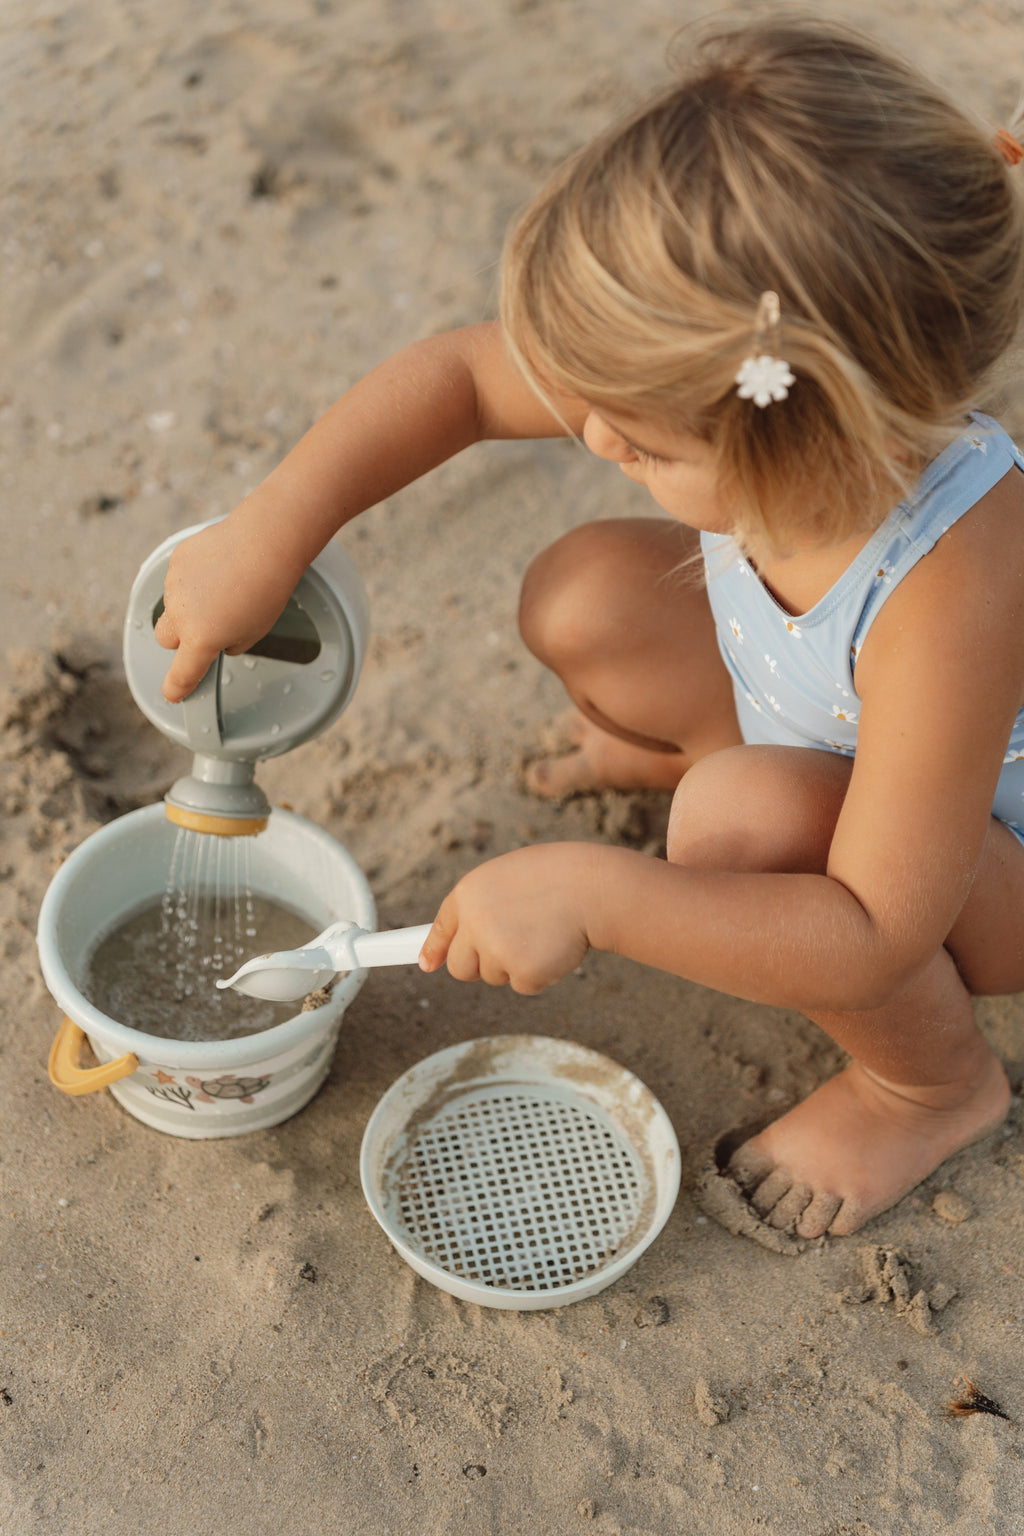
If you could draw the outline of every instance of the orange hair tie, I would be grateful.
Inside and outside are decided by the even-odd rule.
[[[1001,128],[996,131],[993,142],[1009,166],[1018,166],[1024,159],[1024,148],[1008,130]]]

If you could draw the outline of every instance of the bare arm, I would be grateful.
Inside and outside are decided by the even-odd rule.
[[[479,439],[561,436],[566,426],[539,401],[506,353],[499,326],[486,324],[440,335],[410,346],[383,363],[348,391],[310,430],[280,464],[226,520],[179,547],[172,559],[165,592],[165,612],[156,629],[159,642],[177,651],[164,685],[165,696],[176,702],[192,691],[220,650],[243,651],[270,628],[304,570],[342,525]],[[558,402],[572,431],[582,426],[582,414],[575,401]]]

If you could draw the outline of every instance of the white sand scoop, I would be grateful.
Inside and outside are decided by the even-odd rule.
[[[350,972],[377,966],[415,963],[432,925],[428,924],[380,932],[370,932],[349,921],[339,921],[326,929],[303,948],[266,954],[245,962],[233,976],[216,982],[218,988],[232,987],[250,996],[280,1002],[295,1000],[324,986],[340,972]]]

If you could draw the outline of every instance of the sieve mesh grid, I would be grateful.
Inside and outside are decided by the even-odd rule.
[[[635,1228],[647,1205],[651,1181],[638,1152],[600,1107],[558,1088],[506,1085],[467,1091],[415,1127],[392,1166],[391,1188],[403,1237],[425,1259],[449,1273],[495,1287],[544,1292],[565,1286],[611,1262]]]

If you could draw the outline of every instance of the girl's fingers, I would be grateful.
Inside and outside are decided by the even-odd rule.
[[[457,955],[450,949],[448,954],[447,965],[449,973],[454,979],[467,982],[481,980],[481,975],[479,964],[479,958],[474,950],[470,950],[466,953]]]
[[[161,646],[175,652],[162,685],[162,692],[168,702],[177,703],[190,694],[205,675],[216,654],[185,645],[166,612],[160,616],[154,628],[154,637]]]
[[[464,936],[460,936],[457,905],[450,895],[442,904],[429,934],[420,951],[419,966],[424,972],[435,972],[446,964],[450,975],[458,981],[472,981],[483,980],[492,984],[505,984],[509,978],[503,972],[501,981],[497,979],[497,972],[490,969],[482,970],[479,955],[475,947]]]
[[[161,646],[168,649],[176,649],[179,644],[179,637],[167,613],[162,612],[154,627],[154,637]]]
[[[446,899],[439,910],[432,927],[421,949],[418,963],[421,970],[429,973],[440,969],[445,963],[451,942],[457,929],[457,922],[449,907],[449,899]]]
[[[188,696],[202,680],[218,653],[196,650],[189,650],[179,646],[168,670],[162,686],[163,697],[172,703],[178,703]]]

